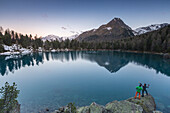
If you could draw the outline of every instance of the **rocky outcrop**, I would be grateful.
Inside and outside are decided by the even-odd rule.
[[[110,103],[107,104],[105,108],[110,111],[112,112],[110,113],[142,113],[143,112],[143,108],[139,105],[132,103],[126,100],[122,100],[124,101],[114,101]]]
[[[130,98],[126,100],[128,101],[135,104],[139,105],[143,108],[143,112],[141,113],[154,113],[152,112],[156,109],[156,105],[154,99],[151,95],[145,95],[144,97],[139,100],[140,99]]]
[[[154,99],[151,95],[145,95],[145,97],[143,97],[139,100],[140,99],[136,99],[133,97],[126,100],[118,101],[114,101],[107,104],[105,106],[99,105],[94,102],[89,106],[77,107],[76,112],[69,112],[67,113],[163,113],[159,111],[155,111],[156,109],[156,105]],[[63,107],[58,110],[57,110],[53,113],[63,113],[67,110],[68,111],[68,106],[64,107]],[[71,111],[71,109],[69,109],[69,111]]]

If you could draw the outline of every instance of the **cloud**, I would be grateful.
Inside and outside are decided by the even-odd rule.
[[[65,31],[63,32],[66,32],[70,34],[71,32],[71,35],[80,34],[82,32],[80,31],[81,32],[76,31],[73,29],[68,25],[67,26],[67,27],[62,26],[61,29]]]
[[[42,17],[44,21],[48,22],[48,15],[45,13],[40,16]]]
[[[75,31],[70,31],[71,33],[75,33]]]
[[[42,13],[42,18],[44,18],[44,19],[48,18],[48,16],[45,12],[43,15]]]
[[[64,27],[61,27],[62,30],[66,30],[68,28]]]

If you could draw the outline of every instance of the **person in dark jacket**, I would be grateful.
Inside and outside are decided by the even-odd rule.
[[[144,96],[144,92],[145,90],[147,96],[148,94],[148,93],[146,89],[147,88],[149,88],[149,83],[147,87],[145,83],[143,86],[142,95],[143,98]]]

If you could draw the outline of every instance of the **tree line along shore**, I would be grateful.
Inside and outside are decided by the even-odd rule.
[[[113,40],[108,42],[102,41],[79,41],[75,39],[71,40],[68,39],[60,41],[56,40],[52,41],[48,41],[48,40],[44,42],[40,38],[36,37],[38,36],[32,37],[32,35],[25,35],[17,33],[8,29],[3,32],[5,33],[0,32],[0,53],[6,52],[8,50],[5,50],[4,45],[9,46],[11,46],[15,44],[18,45],[23,48],[30,49],[33,51],[36,51],[40,49],[46,51],[56,50],[61,51],[81,50],[111,50],[122,51],[137,52],[164,53],[170,53],[170,25],[155,31],[149,32],[144,34],[126,38],[116,39]],[[17,49],[13,50],[17,52]]]

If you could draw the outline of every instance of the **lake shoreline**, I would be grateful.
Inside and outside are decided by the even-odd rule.
[[[98,50],[90,49],[82,49],[78,50],[70,49],[58,49],[54,50],[56,49],[49,50],[45,50],[41,49],[42,50],[30,50],[29,52],[29,50],[21,52],[22,51],[18,51],[12,52],[8,51],[1,53],[0,52],[0,56],[4,56],[17,55],[25,55],[38,52],[63,52],[78,51],[112,51],[119,52],[134,53],[138,53],[147,54],[160,55],[164,57],[162,58],[169,59],[170,59],[170,53],[157,52],[143,51],[139,51],[125,50],[118,50],[104,49],[96,49]]]
[[[0,55],[4,55],[6,56],[13,55],[17,55],[21,54],[19,55],[29,54],[35,52],[60,52],[75,51],[114,51],[121,52],[134,53],[138,53],[151,54],[164,55],[162,56],[166,55],[166,58],[170,58],[170,53],[159,52],[143,51],[126,50],[116,49],[118,50],[108,49],[67,49],[69,48],[61,49],[56,49],[44,50],[46,49],[39,47],[38,49],[28,48],[30,49],[26,48],[22,48],[22,47],[15,44],[11,46],[3,45],[5,49],[5,51],[0,53]]]
[[[155,100],[150,94],[148,95],[146,95],[140,99],[132,97],[125,100],[119,101],[115,100],[106,104],[105,106],[97,104],[94,102],[93,102],[88,106],[77,107],[73,104],[75,103],[69,103],[68,105],[61,107],[53,112],[51,113],[63,113],[67,112],[72,113],[109,113],[120,112],[118,113],[124,112],[145,113],[162,113],[161,111],[157,111],[156,109],[156,105]],[[49,111],[48,107],[46,110],[47,111]]]
[[[135,98],[133,97],[123,100],[119,101],[115,100],[110,102],[105,105],[101,105],[94,102],[93,102],[88,106],[83,106],[79,107],[74,105],[76,104],[72,103],[69,103],[65,106],[61,107],[58,109],[54,111],[49,110],[51,109],[46,108],[45,110],[39,112],[58,113],[109,113],[120,112],[118,113],[124,112],[145,113],[164,113],[156,109],[156,105],[155,100],[153,96],[149,94],[150,95],[145,95],[145,96],[138,99],[140,97]],[[17,102],[14,107],[10,110],[10,113],[16,112],[14,113],[19,113],[21,112],[20,107],[23,105],[21,105]]]
[[[143,51],[139,51],[125,50],[118,50],[104,49],[96,49],[98,50],[90,49],[82,49],[78,50],[70,49],[59,49],[55,50],[44,50],[41,52],[61,52],[76,51],[110,51],[121,52],[132,53],[136,53],[151,54],[160,55],[168,59],[170,59],[170,53],[157,52]],[[34,52],[36,52],[35,50]],[[39,50],[38,52],[40,52]]]
[[[43,50],[43,52],[61,52],[74,51],[110,51],[123,52],[136,53],[142,53],[155,54],[159,55],[170,54],[170,53],[157,52],[143,51],[139,51],[125,50],[121,50],[117,49],[119,50],[105,49],[96,49],[98,50],[92,49],[80,49],[76,50],[72,49],[58,49],[56,50]]]

